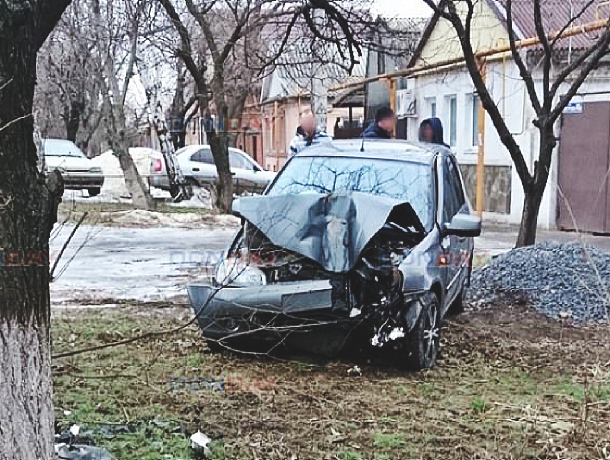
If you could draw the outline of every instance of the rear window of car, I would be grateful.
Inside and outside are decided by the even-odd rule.
[[[65,140],[48,139],[44,141],[44,156],[67,156],[72,157],[87,158],[84,154],[73,142]]]
[[[433,223],[434,201],[434,193],[432,169],[429,165],[402,161],[347,157],[294,157],[280,174],[269,191],[269,195],[297,194],[310,192],[327,193],[338,191],[357,191],[390,198],[410,203],[426,229],[430,229]]]
[[[214,164],[212,153],[210,148],[204,148],[197,151],[193,154],[191,155],[190,160],[192,161],[204,163],[209,164]]]

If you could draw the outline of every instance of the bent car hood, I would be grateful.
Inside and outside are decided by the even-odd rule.
[[[306,193],[295,195],[244,197],[237,200],[233,206],[234,213],[248,221],[262,232],[275,245],[296,252],[317,262],[327,271],[339,273],[346,272],[352,269],[366,245],[391,217],[391,221],[417,234],[426,232],[421,222],[410,204],[387,198],[359,192],[338,192],[330,194]]]

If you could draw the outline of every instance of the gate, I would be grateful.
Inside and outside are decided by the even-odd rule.
[[[610,218],[608,194],[608,174],[610,163],[610,102],[595,102],[591,103],[583,103],[581,112],[563,113],[562,122],[560,152],[558,163],[557,226],[562,229],[601,233],[610,233]]]

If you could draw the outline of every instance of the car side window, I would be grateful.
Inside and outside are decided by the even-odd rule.
[[[252,164],[249,162],[240,154],[238,152],[230,151],[229,156],[230,167],[233,168],[252,170],[253,168]]]
[[[190,160],[192,161],[204,163],[209,164],[214,164],[213,157],[210,149],[205,149],[205,148],[199,150],[193,154],[191,155]]]
[[[465,201],[461,185],[460,177],[455,162],[449,157],[445,157],[443,164],[443,218],[444,222],[449,222],[455,214],[457,214],[465,203]]]

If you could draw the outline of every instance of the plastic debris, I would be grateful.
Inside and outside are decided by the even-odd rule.
[[[191,447],[196,453],[205,457],[209,457],[210,451],[208,445],[211,441],[209,437],[203,433],[198,431],[190,437]]]

